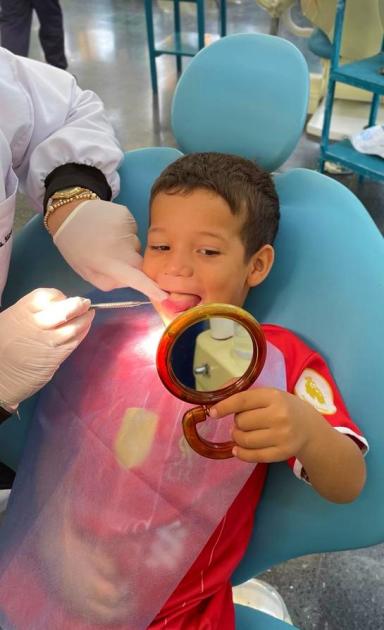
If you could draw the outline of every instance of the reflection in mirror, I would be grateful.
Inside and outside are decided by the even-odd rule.
[[[199,391],[215,391],[221,389],[240,378],[247,370],[253,358],[253,346],[251,337],[245,327],[229,318],[221,317],[213,317],[208,320],[194,323],[182,332],[174,344],[171,355],[171,367],[176,377],[183,386]]]

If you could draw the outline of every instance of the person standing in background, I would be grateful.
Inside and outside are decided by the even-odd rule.
[[[68,64],[65,53],[64,42],[63,16],[59,0],[0,0],[1,12],[0,26],[1,46],[18,55],[28,57],[33,11],[37,14],[40,23],[39,38],[47,63],[62,69],[67,69]]]

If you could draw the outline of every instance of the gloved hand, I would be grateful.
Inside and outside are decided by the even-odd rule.
[[[60,365],[85,337],[91,325],[95,312],[89,310],[90,300],[78,297],[66,299],[64,294],[54,289],[37,289],[24,297],[0,314],[0,405],[11,411],[15,410],[20,402],[42,388],[51,378]]]
[[[79,203],[63,222],[54,234],[53,239],[55,244],[67,262],[77,273],[96,287],[105,291],[111,290],[115,288],[130,287],[138,290],[157,302],[163,300],[168,296],[160,288],[141,271],[142,263],[142,258],[139,253],[140,247],[135,220],[129,211],[125,206],[102,200],[93,200]]]

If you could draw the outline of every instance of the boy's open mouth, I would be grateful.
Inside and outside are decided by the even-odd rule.
[[[170,292],[169,296],[166,300],[161,303],[161,307],[169,313],[174,314],[180,313],[196,306],[201,302],[201,297],[197,295],[193,294],[174,292]]]

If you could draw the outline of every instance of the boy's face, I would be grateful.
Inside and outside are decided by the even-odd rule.
[[[249,288],[261,282],[267,274],[273,262],[273,247],[266,245],[248,261],[245,260],[245,248],[240,236],[244,220],[244,214],[233,215],[225,200],[213,192],[203,189],[196,189],[189,193],[168,194],[164,192],[157,194],[152,203],[150,225],[147,245],[144,256],[143,271],[170,295],[169,299],[156,306],[167,319],[171,319],[178,313],[196,305],[214,302],[227,303],[242,306]]]

